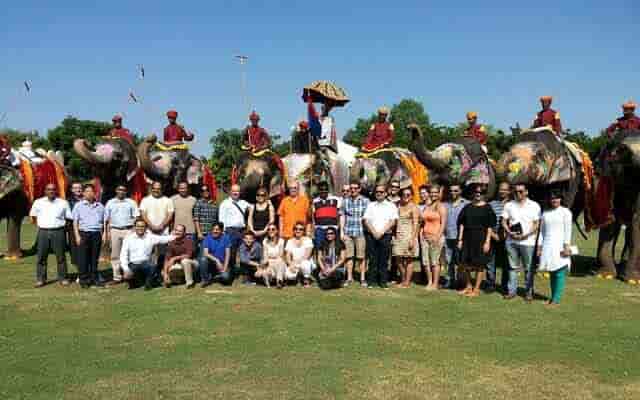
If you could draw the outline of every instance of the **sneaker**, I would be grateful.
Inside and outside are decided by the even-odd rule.
[[[192,282],[186,285],[186,289],[193,289],[195,286],[195,282]]]
[[[345,287],[349,287],[350,285],[353,281],[351,280],[347,280],[343,282],[342,286]]]
[[[33,286],[36,288],[40,288],[45,286],[45,282],[43,281],[37,281],[35,285]]]
[[[256,283],[248,280],[247,280],[242,283],[242,284],[248,286],[256,286]]]
[[[362,288],[366,288],[368,287],[368,283],[366,281],[362,281],[361,280],[360,285]]]
[[[204,288],[209,286],[214,282],[210,281],[202,281],[200,285],[201,288]]]

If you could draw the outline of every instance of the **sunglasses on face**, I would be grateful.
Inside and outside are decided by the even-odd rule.
[[[273,227],[271,228],[269,228],[268,231],[273,232],[277,231],[277,229]]]
[[[330,236],[335,236],[335,233],[333,232],[327,232],[327,234],[325,235]]]
[[[384,194],[387,192],[383,191],[376,191],[376,194]]]
[[[258,192],[257,197],[264,197],[267,195],[264,193],[259,193]]]
[[[304,228],[295,228],[294,231],[297,232],[303,232],[304,230]]]

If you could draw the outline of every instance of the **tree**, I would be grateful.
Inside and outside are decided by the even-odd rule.
[[[233,166],[239,158],[242,151],[241,147],[243,134],[241,130],[236,128],[230,129],[219,128],[214,136],[209,140],[212,147],[212,153],[209,159],[209,164],[216,176],[217,180],[224,183],[229,182]]]
[[[40,137],[38,131],[27,132],[14,129],[7,129],[0,132],[0,133],[8,136],[12,148],[16,149],[20,146],[23,141],[29,140],[32,144],[33,149],[42,148],[46,149],[50,149],[50,146],[46,138]]]
[[[80,120],[71,116],[67,116],[58,126],[48,131],[47,139],[51,148],[62,152],[64,157],[67,170],[73,180],[87,180],[93,178],[88,164],[81,158],[77,155],[73,149],[73,143],[75,139],[84,138],[93,145],[95,145],[97,138],[106,134],[112,127],[110,123],[97,121],[85,120]]]
[[[391,108],[390,122],[394,125],[395,133],[395,138],[392,145],[407,148],[411,140],[411,135],[406,126],[411,123],[416,123],[422,130],[425,141],[429,144],[442,139],[443,131],[430,123],[429,116],[425,113],[423,105],[418,101],[410,99],[404,99]],[[343,139],[346,142],[355,146],[360,147],[367,135],[370,128],[377,120],[377,114],[373,114],[366,118],[359,118],[356,123],[355,127],[347,131]]]

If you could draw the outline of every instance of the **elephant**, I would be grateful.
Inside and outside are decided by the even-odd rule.
[[[497,165],[498,176],[510,184],[526,184],[530,198],[543,205],[546,201],[551,190],[557,190],[563,195],[563,205],[571,210],[575,221],[584,209],[590,183],[592,181],[591,162],[588,155],[572,143],[560,140],[548,126],[529,130],[522,131],[508,151],[502,155]]]
[[[7,252],[4,258],[13,260],[21,257],[23,253],[20,246],[21,240],[21,229],[23,220],[29,213],[32,204],[34,200],[44,195],[44,189],[47,184],[55,184],[60,198],[65,198],[69,180],[60,157],[49,152],[43,161],[35,162],[23,159],[17,167],[0,163],[0,220],[7,219]]]
[[[444,143],[432,151],[428,151],[425,147],[421,129],[415,124],[411,124],[407,127],[412,135],[409,149],[415,154],[417,158],[430,172],[430,181],[445,186],[456,184],[461,185],[464,197],[470,197],[473,184],[482,184],[486,189],[486,196],[488,200],[494,197],[497,189],[495,168],[476,139],[468,137],[461,137],[449,143]]]
[[[300,193],[305,194],[312,199],[317,193],[317,186],[320,182],[325,181],[329,183],[329,189],[331,193],[338,193],[342,186],[349,183],[350,175],[350,169],[354,161],[354,157],[357,152],[356,148],[342,141],[338,140],[337,145],[338,152],[328,149],[323,149],[310,153],[292,153],[283,158],[286,172],[285,181],[287,184],[297,181],[300,185]]]
[[[611,141],[606,145],[598,159],[597,167],[600,177],[596,194],[594,211],[599,210],[594,217],[595,223],[600,225],[598,245],[598,258],[600,262],[600,270],[598,276],[607,279],[611,279],[616,276],[616,267],[613,256],[616,240],[624,223],[626,227],[625,236],[625,243],[629,248],[629,256],[623,278],[630,284],[640,284],[640,131],[636,130],[618,131]]]
[[[146,182],[142,171],[139,166],[136,146],[123,138],[102,137],[96,145],[92,147],[83,139],[76,139],[73,145],[74,151],[84,160],[88,163],[100,185],[100,200],[103,204],[115,196],[115,188],[125,182],[131,196],[138,202],[146,193]]]
[[[165,195],[171,195],[177,192],[177,187],[180,182],[186,182],[190,185],[191,193],[196,196],[199,195],[201,185],[207,185],[214,200],[217,194],[217,187],[215,178],[207,164],[189,153],[186,149],[171,147],[166,147],[162,144],[157,145],[157,139],[155,135],[151,135],[138,145],[137,149],[137,153],[140,165],[147,178],[162,183]]]
[[[257,156],[247,153],[242,155],[234,166],[232,172],[231,183],[240,185],[241,198],[251,203],[255,203],[257,190],[262,187],[267,189],[270,198],[272,202],[277,203],[283,191],[282,185],[284,181],[282,171],[284,169],[279,158],[275,157],[271,151],[266,151],[263,155]]]

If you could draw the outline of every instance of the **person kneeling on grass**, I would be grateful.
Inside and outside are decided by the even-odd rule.
[[[224,285],[231,285],[233,281],[233,275],[229,266],[231,251],[231,241],[230,236],[224,233],[224,224],[220,222],[212,224],[212,229],[203,242],[202,246],[203,250],[203,254],[199,262],[200,275],[202,280],[201,287],[206,287],[216,281]]]
[[[344,243],[337,238],[337,230],[332,227],[328,227],[325,232],[326,236],[318,251],[318,261],[320,269],[318,284],[321,289],[331,289],[341,287],[345,276],[346,251]]]
[[[572,214],[570,210],[562,206],[562,196],[559,192],[553,191],[550,196],[550,208],[543,213],[542,218],[541,232],[542,244],[538,249],[538,254],[540,257],[540,262],[539,271],[550,271],[551,298],[546,305],[554,307],[558,305],[562,296],[571,261],[571,251],[570,247],[572,231]]]
[[[194,257],[194,248],[193,241],[186,234],[186,229],[184,225],[179,224],[174,227],[175,239],[168,244],[163,271],[164,281],[164,286],[168,288],[174,283],[179,283],[186,280],[186,288],[190,289],[194,287],[193,270],[197,267],[197,263]]]
[[[289,239],[285,247],[285,257],[287,265],[285,276],[285,280],[297,280],[301,274],[302,276],[305,288],[310,287],[310,280],[313,267],[311,258],[313,247],[313,243],[311,239],[305,235],[305,224],[302,222],[297,222],[294,226],[294,234],[293,238]]]
[[[154,247],[159,244],[165,244],[175,239],[174,235],[156,235],[147,230],[147,223],[142,219],[138,219],[135,223],[134,233],[130,233],[123,241],[122,248],[120,255],[120,265],[124,272],[124,277],[129,283],[129,289],[133,289],[140,286],[143,281],[145,290],[151,290],[156,283],[158,271],[156,265],[151,262],[152,254]]]
[[[261,244],[257,242],[254,232],[247,229],[243,234],[243,238],[238,250],[240,267],[240,275],[244,276],[243,284],[248,285],[255,285],[255,282],[251,281],[251,277],[263,277],[261,269],[262,253],[262,248]]]

